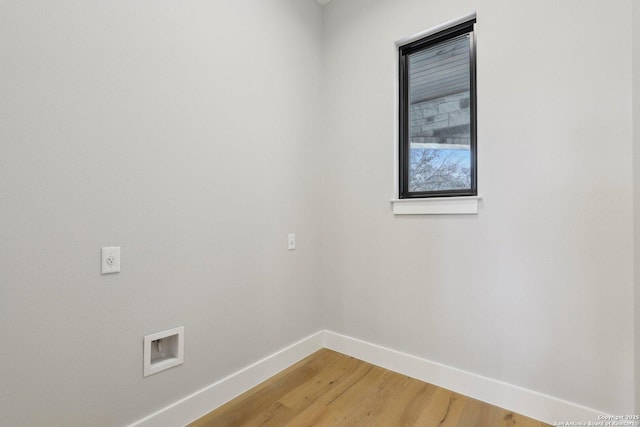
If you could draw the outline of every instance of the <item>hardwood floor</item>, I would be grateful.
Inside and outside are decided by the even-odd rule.
[[[458,394],[327,349],[322,349],[194,422],[188,427],[236,427],[243,426],[301,427],[306,426],[427,427],[488,427],[507,426],[540,427],[548,425],[523,416]]]

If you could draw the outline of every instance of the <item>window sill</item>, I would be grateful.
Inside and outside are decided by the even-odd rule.
[[[415,215],[474,214],[478,214],[478,201],[483,198],[480,196],[467,196],[463,197],[449,197],[433,198],[411,199],[391,199],[394,215]]]

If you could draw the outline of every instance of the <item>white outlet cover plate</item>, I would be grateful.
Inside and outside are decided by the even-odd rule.
[[[102,267],[101,271],[103,275],[104,274],[119,273],[121,267],[120,247],[102,247]]]
[[[292,233],[293,234],[288,234],[288,249],[289,251],[297,249],[296,248],[296,235]]]

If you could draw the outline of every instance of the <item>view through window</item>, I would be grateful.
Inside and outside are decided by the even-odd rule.
[[[475,71],[473,47],[473,22],[468,22],[447,31],[430,36],[406,46],[400,46],[401,74],[401,118],[400,158],[401,184],[400,194],[402,198],[456,195],[476,195],[475,94]]]

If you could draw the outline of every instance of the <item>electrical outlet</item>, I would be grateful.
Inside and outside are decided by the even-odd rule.
[[[119,273],[120,271],[120,247],[102,247],[102,269],[101,271],[104,276],[104,274]]]
[[[288,237],[288,249],[289,251],[297,249],[296,248],[296,235],[294,234],[289,234]]]

